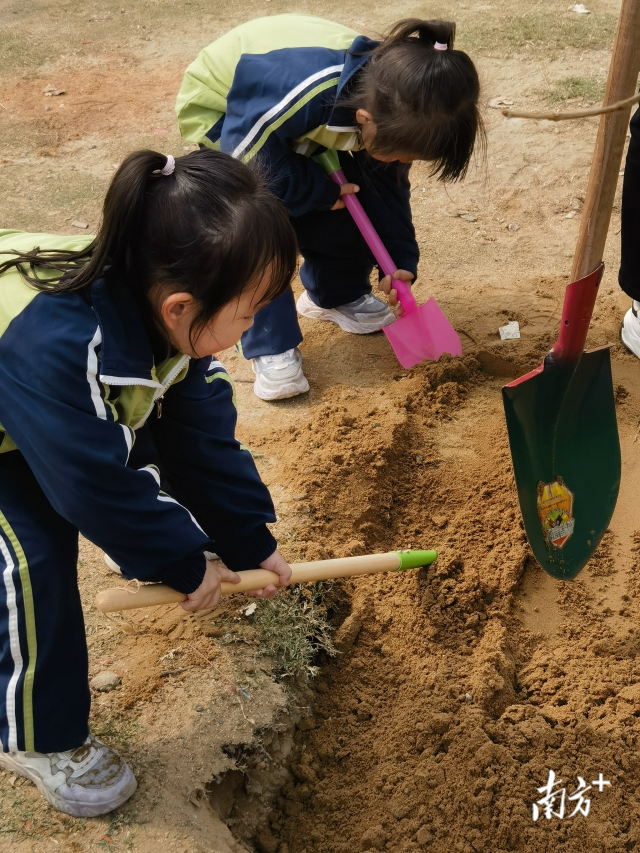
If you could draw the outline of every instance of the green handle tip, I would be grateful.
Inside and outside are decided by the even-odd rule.
[[[437,559],[437,552],[432,550],[405,550],[396,552],[400,559],[400,565],[396,571],[403,571],[426,566],[433,562]]]
[[[312,159],[321,164],[324,168],[328,175],[330,175],[340,169],[340,163],[338,155],[336,151],[332,149],[328,149],[317,156],[312,157]]]

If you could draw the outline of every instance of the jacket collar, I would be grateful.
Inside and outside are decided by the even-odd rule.
[[[358,70],[362,68],[371,57],[371,51],[381,43],[362,36],[357,36],[346,53],[344,66],[339,79],[336,94],[336,103],[333,108],[327,124],[329,129],[357,130],[359,126],[355,123],[353,109],[337,105],[344,88]]]
[[[155,372],[153,352],[150,340],[136,303],[128,289],[120,283],[102,278],[92,284],[90,291],[90,300],[100,326],[102,336],[100,370],[100,379],[108,384],[139,384],[154,387],[160,387]]]

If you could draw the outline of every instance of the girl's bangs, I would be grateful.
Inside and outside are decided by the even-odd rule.
[[[225,265],[227,270],[233,269],[240,286],[239,293],[243,292],[262,278],[267,269],[271,268],[271,278],[264,298],[264,302],[270,302],[286,291],[296,271],[297,265],[297,244],[295,234],[286,213],[277,206],[274,197],[268,196],[266,205],[258,205],[245,212],[245,220],[237,230],[239,235]]]

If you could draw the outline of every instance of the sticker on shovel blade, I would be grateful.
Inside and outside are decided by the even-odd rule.
[[[539,481],[537,491],[537,507],[544,534],[549,544],[561,550],[574,532],[575,520],[573,516],[573,504],[574,496],[564,483],[562,477],[558,477],[556,481],[546,484]]]

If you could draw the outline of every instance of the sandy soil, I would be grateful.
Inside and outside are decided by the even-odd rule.
[[[113,581],[95,549],[86,543],[80,568],[93,673],[109,667],[122,673],[122,687],[94,701],[93,728],[120,746],[137,771],[141,788],[130,804],[106,820],[72,821],[43,806],[33,788],[0,775],[0,850],[153,850],[285,853],[532,850],[629,851],[640,841],[636,800],[640,771],[636,754],[640,692],[637,566],[640,540],[636,511],[640,381],[637,360],[614,343],[613,362],[623,460],[622,489],[614,520],[593,561],[574,583],[562,584],[543,574],[533,560],[521,527],[499,392],[501,383],[535,366],[553,343],[577,233],[596,127],[592,120],[558,125],[509,121],[487,106],[488,156],[462,185],[446,188],[433,184],[424,165],[413,168],[413,210],[422,252],[417,297],[435,296],[463,338],[464,358],[402,371],[382,335],[354,337],[321,323],[302,320],[309,395],[279,404],[264,404],[252,395],[250,366],[232,351],[222,356],[237,382],[241,438],[252,448],[277,504],[279,542],[291,561],[411,547],[437,547],[441,558],[430,568],[411,575],[360,579],[335,589],[352,608],[340,657],[325,664],[293,715],[237,599],[210,615],[186,617],[172,609],[110,622],[91,608],[93,594]],[[351,2],[292,6],[281,0],[234,7],[199,2],[43,3],[3,3],[0,57],[0,223],[36,231],[72,232],[74,220],[96,227],[102,194],[119,158],[136,146],[183,152],[171,110],[184,67],[214,36],[250,16],[296,10],[322,14],[374,34],[401,16],[428,10],[391,3],[369,10]],[[571,76],[605,79],[617,2],[590,2],[591,16],[572,16],[560,0],[545,0],[524,9],[512,0],[434,6],[428,13],[454,18],[483,75],[485,103],[498,96],[525,107],[541,106],[556,81]],[[591,344],[614,342],[627,302],[616,287],[620,203],[616,203],[605,258],[608,265],[590,333]],[[611,786],[588,792],[592,810],[574,817],[533,820],[532,806],[552,769],[571,795],[582,776],[588,785],[602,773]],[[521,341],[500,342],[497,327],[514,318],[521,324]],[[226,680],[250,689],[252,701],[244,702]],[[44,98],[49,82],[66,94]]]

